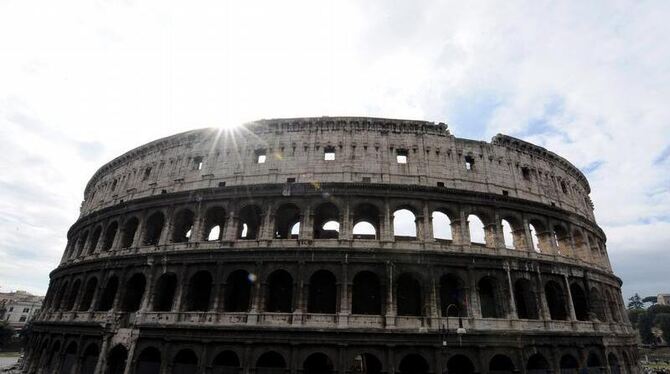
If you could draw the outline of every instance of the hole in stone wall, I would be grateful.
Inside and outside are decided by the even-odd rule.
[[[177,284],[177,276],[173,273],[166,273],[161,275],[156,284],[153,309],[155,311],[167,312],[172,310]]]
[[[471,214],[467,217],[469,231],[470,235],[470,242],[476,244],[486,244],[485,236],[485,232],[484,225],[481,219],[477,215]]]
[[[416,238],[417,234],[416,221],[416,217],[413,212],[407,209],[398,209],[393,214],[393,227],[394,237],[398,239],[409,238]]]
[[[407,164],[408,160],[408,150],[406,149],[396,149],[396,160],[398,164]]]
[[[381,289],[379,279],[374,273],[367,271],[362,271],[357,273],[352,282],[352,314],[381,315]]]
[[[184,209],[177,213],[174,223],[173,227],[172,238],[172,242],[179,243],[188,242],[190,238],[194,222],[194,214],[191,210]]]
[[[452,230],[451,226],[451,222],[449,218],[445,213],[438,211],[434,211],[432,214],[433,238],[440,240],[452,240],[453,238]]]
[[[471,155],[466,155],[464,158],[465,162],[465,166],[466,170],[473,170],[474,168],[475,161],[474,157],[470,156]]]
[[[328,146],[324,148],[324,160],[329,161],[335,160],[335,147],[329,146]]]

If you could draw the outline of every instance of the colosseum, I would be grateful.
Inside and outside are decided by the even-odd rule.
[[[230,130],[206,129],[190,131],[159,139],[127,152],[101,167],[86,185],[80,216],[67,233],[68,243],[58,267],[52,271],[45,304],[33,327],[21,369],[26,373],[111,374],[134,373],[258,373],[341,373],[560,374],[591,373],[633,374],[639,372],[635,335],[625,313],[620,279],[612,273],[605,245],[606,236],[595,221],[588,180],[572,163],[546,149],[509,136],[496,135],[490,143],[454,137],[444,123],[352,117],[259,120]]]

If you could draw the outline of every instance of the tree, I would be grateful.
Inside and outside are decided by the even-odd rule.
[[[644,305],[642,299],[637,292],[631,297],[629,298],[628,309],[643,309]]]
[[[11,339],[15,333],[13,328],[5,321],[0,321],[0,347],[4,347],[8,345],[11,341]]]
[[[658,300],[657,296],[647,296],[649,297],[644,297],[642,300],[643,303],[649,303],[656,304]]]

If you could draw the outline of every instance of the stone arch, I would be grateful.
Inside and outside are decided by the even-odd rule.
[[[223,239],[223,233],[226,221],[226,211],[223,207],[219,206],[214,206],[207,209],[205,217],[204,231],[205,235],[204,239],[208,241],[215,241]]]
[[[154,288],[153,311],[168,312],[172,310],[178,282],[177,277],[175,273],[168,272],[161,275],[156,282]]]
[[[590,259],[588,248],[585,235],[579,229],[575,229],[572,234],[575,251],[574,252],[577,256],[577,257],[583,261],[589,261]]]
[[[192,210],[185,208],[180,210],[175,214],[174,219],[172,226],[171,241],[174,243],[181,243],[188,242],[193,235],[192,230],[193,230],[194,220],[195,215]]]
[[[359,272],[354,276],[352,284],[352,314],[379,315],[382,313],[382,295],[379,277],[373,272],[364,270]]]
[[[568,256],[572,255],[570,239],[569,231],[567,229],[563,224],[558,223],[553,225],[553,234],[552,232],[553,239],[558,249],[559,254],[564,256]]]
[[[287,203],[280,206],[277,210],[275,216],[275,225],[274,238],[279,239],[298,239],[299,235],[299,226],[301,218],[301,211],[294,203]]]
[[[353,223],[352,233],[354,239],[379,239],[380,223],[380,211],[378,207],[370,203],[362,203],[357,205],[353,210],[353,214],[352,225]]]
[[[401,360],[398,367],[399,373],[404,374],[428,374],[430,371],[430,367],[427,361],[421,354],[417,353],[411,353],[404,356]]]
[[[549,372],[551,368],[546,358],[540,353],[535,353],[529,357],[526,366],[526,374],[545,374]]]
[[[163,213],[158,211],[150,215],[146,221],[145,224],[143,239],[143,245],[158,245],[165,223],[165,217]]]
[[[621,369],[618,357],[612,352],[610,352],[607,357],[608,357],[608,365],[610,370],[610,374],[621,374]]]
[[[605,311],[604,302],[602,296],[600,292],[597,287],[592,287],[590,293],[589,291],[589,295],[590,307],[591,311],[598,320],[602,322],[607,322],[607,316]]]
[[[316,352],[311,354],[304,360],[303,365],[303,374],[326,374],[333,373],[334,369],[333,361],[324,353],[320,352]]]
[[[118,224],[115,220],[109,224],[105,230],[104,240],[103,243],[102,250],[104,251],[108,251],[113,248],[112,247],[117,234],[118,228]]]
[[[225,293],[224,310],[228,312],[245,312],[249,311],[251,302],[251,292],[252,282],[250,277],[250,273],[242,269],[238,269],[229,274],[225,287]]]
[[[587,300],[586,295],[582,287],[578,284],[573,282],[570,287],[572,302],[577,320],[582,321],[589,321],[589,314]]]
[[[511,249],[524,250],[528,248],[526,241],[526,234],[521,215],[513,211],[500,211],[501,220],[501,224],[503,240],[505,243],[505,247]],[[509,227],[505,227],[504,222],[506,222]]]
[[[337,281],[332,272],[323,269],[315,272],[310,278],[309,284],[308,311],[310,313],[327,313],[332,314],[336,313],[337,299]]]
[[[546,252],[546,248],[543,252],[543,246],[542,239],[540,235],[540,233],[533,223],[529,223],[528,225],[530,236],[531,246],[530,244],[530,249],[535,252],[540,253]]]
[[[104,289],[100,298],[98,302],[97,311],[108,311],[112,309],[116,296],[118,289],[119,282],[118,277],[113,275],[108,279]]]
[[[238,355],[234,351],[230,350],[224,350],[216,355],[212,362],[212,374],[225,374],[238,373],[240,368],[240,361]]]
[[[478,292],[480,300],[481,312],[482,318],[501,318],[503,315],[503,309],[501,305],[502,299],[500,295],[499,284],[495,278],[491,276],[485,276],[480,279],[478,283]]]
[[[413,207],[403,205],[398,207],[392,214],[394,239],[399,240],[416,239],[418,232],[417,227],[417,216]]]
[[[550,314],[550,318],[553,320],[568,320],[568,315],[566,305],[568,301],[562,286],[557,281],[550,280],[545,283],[545,295],[547,304]]]
[[[440,306],[441,316],[445,317],[450,316],[455,317],[460,316],[462,317],[467,316],[465,283],[458,275],[450,273],[441,276],[439,284],[440,288],[439,294],[440,296]]]
[[[286,362],[283,356],[279,353],[275,351],[269,351],[264,353],[257,359],[256,364],[256,373],[260,374],[265,373],[269,374],[273,371],[261,370],[260,369],[286,369]]]
[[[576,373],[579,367],[579,364],[577,360],[573,355],[569,354],[564,354],[561,358],[559,364],[561,373],[567,374],[573,372],[571,373]]]
[[[503,243],[504,247],[510,249],[515,249],[514,230],[510,222],[506,219],[502,219],[501,224]]]
[[[490,359],[489,364],[489,373],[494,374],[512,374],[515,370],[515,366],[511,358],[505,355],[501,354],[496,354]]]
[[[60,371],[62,373],[70,373],[74,368],[77,362],[78,358],[78,346],[76,342],[73,341],[68,344],[63,356]]]
[[[260,229],[262,221],[262,212],[261,208],[253,204],[245,206],[239,210],[238,216],[239,220],[239,224],[237,230],[237,239],[252,240],[259,239]]]
[[[467,356],[460,354],[458,354],[451,357],[447,362],[447,370],[449,374],[472,374],[475,372],[475,368],[471,360]]]
[[[198,372],[198,358],[196,354],[193,350],[187,348],[185,349],[181,349],[175,356],[173,360],[172,374],[192,374]]]
[[[87,250],[87,254],[90,255],[94,253],[98,245],[102,232],[102,227],[101,225],[97,225],[93,231],[93,232],[90,239]]]
[[[534,217],[529,217],[529,230],[531,234],[531,239],[533,242],[533,249],[535,252],[549,254],[553,252],[550,238],[549,237],[549,233],[548,226],[544,218]]]
[[[352,361],[350,373],[355,374],[381,374],[383,370],[383,366],[380,360],[374,354],[368,353],[361,353],[354,356]]]
[[[486,245],[486,232],[485,225],[481,218],[476,214],[469,214],[467,217],[467,225],[470,239],[470,243],[479,244]]]
[[[615,322],[620,322],[621,320],[619,305],[617,302],[616,297],[611,291],[611,290],[606,289],[605,292],[609,308],[608,308],[610,312],[612,319]]]
[[[432,228],[433,234],[433,238],[437,240],[444,240],[448,241],[453,240],[453,232],[452,221],[448,214],[440,210],[436,210],[432,212],[431,217]]]
[[[76,258],[85,254],[86,245],[88,238],[89,232],[88,230],[84,230],[80,235],[76,241],[74,250],[71,257]]]
[[[518,318],[523,319],[538,319],[539,317],[537,299],[532,282],[529,279],[522,278],[515,280],[514,287],[514,295]]]
[[[79,374],[94,374],[95,370],[99,357],[100,352],[97,344],[91,343],[85,348],[82,359],[81,366],[80,371],[79,369]]]
[[[54,299],[54,310],[60,310],[63,305],[65,304],[64,299],[66,296],[67,292],[69,289],[69,281],[65,280],[61,285],[58,290]]]
[[[51,344],[51,348],[45,364],[45,368],[47,368],[46,372],[53,373],[56,368],[58,364],[59,355],[61,350],[61,344],[60,340],[56,340]]]
[[[128,356],[128,352],[125,346],[121,344],[116,344],[110,351],[107,358],[107,369],[105,374],[123,374],[125,369],[126,363]]]
[[[82,282],[81,279],[76,279],[73,283],[73,284],[68,295],[66,302],[63,309],[66,311],[70,311],[74,309],[75,307],[75,303],[78,297]]]
[[[135,374],[160,374],[161,363],[162,359],[161,356],[161,352],[157,348],[149,346],[151,347],[144,348],[139,355],[136,361],[136,365]]]
[[[403,273],[398,276],[396,283],[396,289],[397,315],[402,316],[423,316],[423,295],[422,284],[418,277],[410,273]]]
[[[207,311],[210,309],[213,278],[210,272],[206,270],[202,270],[197,272],[190,278],[185,301],[185,311],[197,311],[202,312]]]
[[[592,373],[600,373],[603,365],[599,355],[594,352],[590,352],[587,357],[586,365],[589,372]]]
[[[83,296],[78,309],[80,311],[87,311],[91,307],[96,290],[98,285],[98,281],[96,277],[91,277],[87,281]]]
[[[130,312],[135,312],[140,309],[145,290],[146,284],[146,279],[143,273],[135,273],[125,284],[125,291],[122,304],[121,305],[121,311]]]
[[[121,248],[130,248],[133,244],[137,229],[139,225],[139,220],[135,217],[129,217],[124,223],[122,232],[121,243]]]
[[[338,239],[340,230],[340,212],[338,207],[334,204],[330,202],[326,202],[317,206],[314,212],[314,225],[313,229],[315,239]]]
[[[291,313],[293,310],[293,277],[286,271],[280,269],[273,272],[268,276],[267,285],[266,310],[268,312],[272,312]]]

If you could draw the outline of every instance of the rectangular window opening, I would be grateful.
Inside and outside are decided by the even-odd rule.
[[[509,196],[509,191],[507,190],[502,190],[503,197],[504,196]]]
[[[467,155],[469,156],[465,156],[465,164],[466,170],[473,170],[475,161],[474,158],[474,157]]]
[[[255,150],[256,159],[256,163],[258,164],[262,164],[266,162],[266,151],[265,149]]]
[[[292,177],[288,178],[286,180],[287,183],[294,183],[296,182],[296,178]]]
[[[396,159],[398,164],[407,164],[408,160],[408,151],[405,149],[397,149],[396,152]]]
[[[522,167],[521,169],[523,178],[526,180],[530,180],[531,178],[530,173],[530,169],[526,167]]]
[[[362,183],[371,183],[371,178],[369,177],[362,177]]]
[[[219,182],[218,185],[218,187],[224,187],[226,186],[226,182]]]
[[[445,186],[444,182],[437,182],[437,186],[439,187],[443,187]]]
[[[335,160],[335,148],[333,147],[325,147],[324,150],[324,160],[329,161]]]

